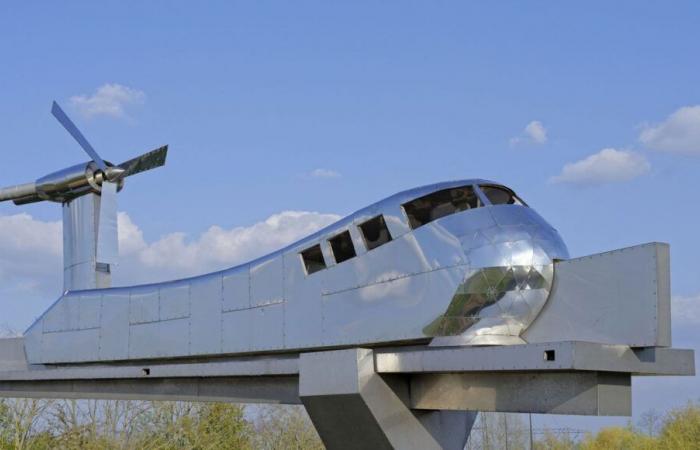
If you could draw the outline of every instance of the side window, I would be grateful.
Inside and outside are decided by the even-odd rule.
[[[404,204],[403,207],[409,220],[411,228],[415,229],[430,222],[451,214],[482,206],[478,197],[471,186],[462,187],[438,191]]]
[[[340,263],[356,256],[356,254],[349,231],[347,230],[339,234],[329,240],[334,257],[337,263]]]
[[[321,248],[319,244],[318,244],[301,252],[302,259],[307,273],[309,275],[326,268],[326,265]]]
[[[359,225],[359,228],[361,232],[368,250],[371,250],[380,246],[392,240],[392,238],[383,216],[380,215]]]
[[[493,205],[513,204],[520,205],[525,205],[525,203],[521,200],[510,190],[499,186],[495,186],[481,185],[480,188],[484,194],[489,200]]]

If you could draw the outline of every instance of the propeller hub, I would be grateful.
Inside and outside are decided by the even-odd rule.
[[[104,171],[106,181],[114,182],[118,180],[124,176],[126,170],[120,167],[116,166],[110,166]]]

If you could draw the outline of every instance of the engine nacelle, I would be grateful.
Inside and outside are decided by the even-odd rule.
[[[64,203],[89,193],[100,194],[102,184],[105,179],[105,174],[99,170],[94,162],[88,162],[75,165],[47,175],[31,183],[10,187],[0,190],[0,201],[12,200],[15,204],[19,205],[43,201],[50,201]],[[122,189],[124,180],[118,180],[118,190]]]

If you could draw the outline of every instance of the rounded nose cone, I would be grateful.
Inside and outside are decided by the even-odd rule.
[[[554,272],[554,259],[568,259],[568,250],[558,233],[537,214],[520,207],[520,211],[513,209],[510,217],[496,217],[496,225],[482,229],[462,241],[465,257],[468,262],[468,269],[447,310],[432,330],[434,336],[442,336],[433,340],[433,345],[478,345],[522,343],[521,334],[535,319],[546,302],[552,287]]]

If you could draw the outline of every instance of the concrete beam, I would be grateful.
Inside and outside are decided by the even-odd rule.
[[[627,416],[631,415],[631,383],[629,374],[594,372],[562,372],[534,373],[502,372],[492,373],[418,374],[411,377],[410,406],[415,409],[442,410],[465,410],[532,413],[587,415],[604,415]]]
[[[98,399],[123,400],[153,400],[198,401],[244,403],[260,403],[301,404],[298,394],[298,376],[266,376],[262,377],[177,378],[172,379],[158,378],[73,380],[15,381],[0,381],[0,397],[21,398]]]
[[[694,350],[662,348],[658,347],[632,349],[625,345],[613,345],[574,341],[502,346],[467,347],[376,349],[375,354],[377,372],[382,374],[399,373],[493,372],[514,371],[563,371],[625,372],[635,375],[695,375]]]

